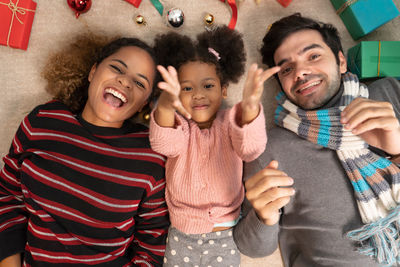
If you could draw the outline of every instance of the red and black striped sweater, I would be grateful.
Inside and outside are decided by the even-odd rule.
[[[0,260],[16,253],[24,253],[24,266],[80,266],[84,265],[107,266],[161,266],[164,252],[166,235],[169,224],[167,208],[164,197],[165,181],[165,158],[150,149],[147,127],[126,121],[121,128],[100,127],[89,124],[79,116],[74,116],[63,103],[53,101],[36,108],[23,120],[15,136],[8,155],[3,158],[4,166],[0,174]]]

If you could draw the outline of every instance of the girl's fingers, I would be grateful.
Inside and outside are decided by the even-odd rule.
[[[175,107],[176,111],[186,118],[189,119],[191,119],[191,114],[185,109],[180,101],[177,103],[176,103]]]
[[[158,65],[157,68],[161,74],[165,82],[166,82],[172,85],[173,87],[180,88],[180,84],[179,82],[177,73],[174,67],[170,66],[168,66],[168,69],[167,69],[160,65]]]

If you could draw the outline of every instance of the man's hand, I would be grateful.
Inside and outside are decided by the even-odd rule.
[[[290,198],[295,194],[295,190],[289,186],[293,185],[293,179],[289,177],[282,171],[278,170],[278,161],[271,161],[268,166],[260,171],[245,182],[246,192],[246,196],[253,207],[260,220],[267,225],[274,225],[279,221],[280,215],[280,209],[290,202]]]
[[[246,80],[244,85],[243,96],[241,104],[242,114],[240,126],[249,123],[256,118],[259,112],[259,103],[260,103],[264,87],[263,88],[264,82],[280,70],[280,67],[275,67],[265,70],[258,68],[257,64],[252,64],[248,72]]]
[[[383,102],[362,98],[357,98],[350,103],[343,111],[341,115],[341,121],[344,125],[345,129],[352,130],[352,133],[358,135],[366,142],[370,145],[381,149],[387,153],[393,155],[400,153],[400,128],[399,121],[396,116],[391,103],[387,102]]]

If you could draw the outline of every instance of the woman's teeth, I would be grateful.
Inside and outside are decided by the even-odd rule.
[[[108,88],[104,91],[107,93],[111,94],[115,97],[119,99],[124,103],[128,102],[127,101],[126,97],[117,91],[111,88]]]

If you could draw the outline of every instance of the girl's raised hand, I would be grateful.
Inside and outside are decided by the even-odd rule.
[[[169,65],[167,69],[159,64],[157,68],[164,80],[164,81],[158,83],[158,87],[163,90],[163,92],[160,97],[158,103],[158,108],[165,110],[175,110],[188,119],[192,118],[191,117],[190,113],[184,108],[179,98],[179,95],[181,91],[181,87],[178,79],[178,75],[176,69]]]
[[[280,70],[279,66],[274,67],[264,70],[262,68],[258,68],[258,64],[253,63],[249,69],[245,83],[243,92],[243,96],[241,104],[242,112],[242,125],[249,123],[256,118],[259,112],[259,107],[264,87],[263,89],[264,82]]]

